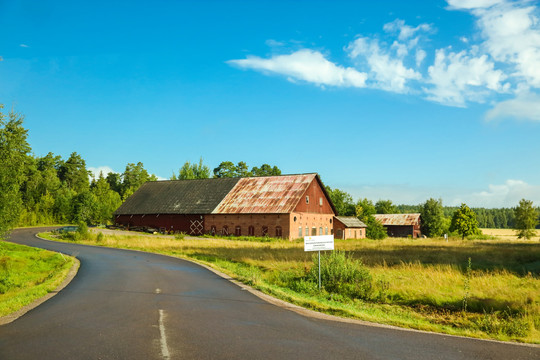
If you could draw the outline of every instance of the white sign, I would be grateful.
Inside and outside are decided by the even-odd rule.
[[[319,236],[304,236],[304,251],[317,251],[334,250],[334,235],[321,235]]]

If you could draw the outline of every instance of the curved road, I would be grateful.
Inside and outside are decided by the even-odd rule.
[[[540,359],[540,347],[501,343],[310,318],[268,303],[208,270],[186,261],[163,256],[130,251],[51,242],[35,238],[36,228],[13,231],[10,241],[76,256],[82,262],[79,272],[72,282],[57,295],[12,323],[0,326],[0,359],[132,359],[411,359]]]

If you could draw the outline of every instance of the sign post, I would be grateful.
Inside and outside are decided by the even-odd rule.
[[[318,236],[304,236],[304,251],[318,251],[319,283],[319,290],[321,290],[321,276],[320,253],[321,251],[330,250],[334,250],[334,235],[322,235]]]

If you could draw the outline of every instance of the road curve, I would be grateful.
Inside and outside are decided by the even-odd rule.
[[[34,238],[39,229],[21,229],[13,232],[9,241],[77,256],[81,263],[79,272],[73,281],[57,295],[12,323],[0,326],[0,359],[146,359],[409,359],[527,359],[540,359],[540,347],[487,341],[323,320],[304,316],[268,303],[208,270],[193,263],[165,256],[122,250],[52,242]]]

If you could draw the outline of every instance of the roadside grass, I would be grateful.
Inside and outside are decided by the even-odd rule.
[[[0,241],[0,317],[13,313],[25,306],[55,290],[63,281],[74,263],[74,259],[57,253],[2,241]]]
[[[482,338],[540,344],[540,244],[535,241],[478,240],[474,241],[457,239],[434,239],[336,240],[335,249],[346,253],[348,257],[337,264],[345,270],[353,268],[368,271],[371,285],[367,291],[358,294],[358,281],[344,281],[332,287],[326,284],[320,292],[310,273],[315,264],[310,253],[304,252],[302,241],[269,241],[163,236],[114,235],[107,233],[99,235],[100,230],[96,229],[77,243],[154,252],[190,259],[206,264],[266,293],[304,307],[330,314],[409,328]],[[56,239],[52,234],[40,234],[50,239]]]

